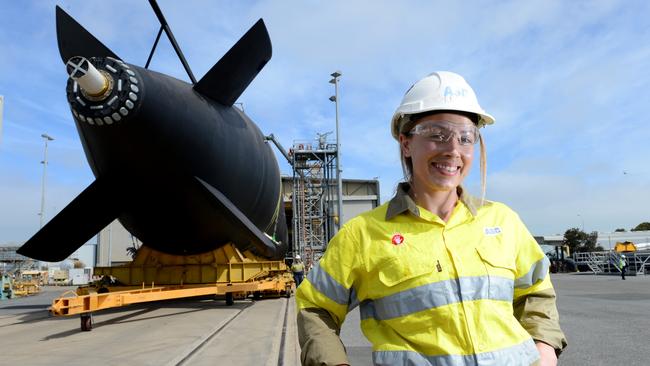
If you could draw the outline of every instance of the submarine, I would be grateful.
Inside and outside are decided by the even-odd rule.
[[[269,34],[262,19],[256,22],[200,80],[195,80],[155,0],[149,0],[162,26],[151,53],[164,30],[191,78],[191,83],[148,69],[124,61],[57,5],[56,10],[57,36],[59,51],[69,77],[66,86],[66,96],[85,155],[95,180],[19,249],[18,253],[34,259],[53,262],[65,259],[115,219],[147,247],[172,255],[194,255],[214,250],[228,243],[268,259],[283,259],[288,247],[287,225],[283,207],[280,171],[274,153],[257,125],[234,103],[271,58],[272,50]]]

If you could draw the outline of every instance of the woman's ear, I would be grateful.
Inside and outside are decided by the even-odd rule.
[[[399,141],[401,150],[404,157],[411,157],[410,151],[410,147],[411,139],[403,134],[399,134]]]

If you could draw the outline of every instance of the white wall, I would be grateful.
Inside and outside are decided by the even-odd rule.
[[[116,262],[121,263],[131,261],[132,259],[128,254],[126,249],[132,245],[134,239],[139,246],[141,242],[135,238],[116,220],[115,220],[99,233],[98,238],[96,266],[109,266]]]

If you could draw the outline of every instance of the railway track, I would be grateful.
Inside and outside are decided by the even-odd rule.
[[[294,319],[290,318],[290,303],[293,299],[280,298],[281,305],[279,309],[273,309],[275,314],[269,312],[265,309],[260,309],[265,305],[265,300],[250,302],[231,315],[188,347],[180,354],[166,365],[169,366],[188,366],[206,364],[208,360],[213,360],[211,354],[215,348],[219,348],[223,341],[233,333],[237,333],[249,323],[251,319],[246,319],[248,315],[253,315],[247,318],[256,318],[257,316],[251,314],[260,312],[274,320],[271,332],[273,340],[265,356],[264,366],[294,366],[299,364],[299,359],[295,358],[292,352],[295,347],[295,338],[290,330]]]

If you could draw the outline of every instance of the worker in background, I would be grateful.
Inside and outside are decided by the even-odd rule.
[[[292,264],[291,268],[296,286],[297,289],[299,285],[300,285],[303,280],[304,276],[304,265],[301,259],[300,255],[296,255]]]
[[[619,261],[619,266],[621,270],[621,276],[622,280],[625,280],[625,276],[628,265],[627,263],[626,256],[623,254],[621,254]]]
[[[549,277],[549,261],[516,213],[503,204],[485,200],[485,149],[479,128],[493,123],[495,119],[480,107],[473,90],[459,74],[436,71],[414,84],[406,93],[391,122],[391,133],[398,142],[405,178],[390,201],[349,221],[330,242],[324,254],[297,292],[299,342],[302,348],[301,360],[304,365],[349,365],[344,346],[338,336],[347,313],[359,305],[362,331],[373,346],[373,364],[381,365],[556,365],[558,355],[567,344],[559,323],[555,293]],[[471,197],[461,184],[472,168],[476,144],[480,145],[482,198]],[[525,137],[515,129],[511,132],[521,138]]]

